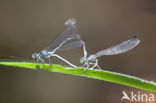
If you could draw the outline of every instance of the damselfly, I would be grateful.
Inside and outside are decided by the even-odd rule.
[[[127,40],[116,45],[106,49],[102,50],[99,52],[95,54],[88,56],[90,57],[85,56],[87,57],[83,57],[80,59],[80,63],[85,65],[82,66],[88,68],[89,68],[90,65],[94,65],[91,67],[90,68],[90,69],[94,69],[95,67],[99,67],[97,68],[101,69],[98,64],[98,60],[97,58],[105,55],[109,56],[110,55],[115,55],[123,53],[128,51],[134,48],[140,43],[140,39],[136,38],[138,37],[134,37],[132,38],[131,38]]]
[[[55,54],[56,51],[61,50],[67,50],[75,48],[82,46],[83,46],[84,56],[85,58],[86,52],[85,44],[81,39],[81,38],[80,34],[75,33],[77,32],[77,29],[75,25],[76,24],[76,20],[73,18],[71,18],[68,20],[64,23],[65,27],[65,30],[58,36],[56,40],[51,43],[43,50],[39,53],[34,53],[32,54],[32,58],[37,59],[37,61],[45,62],[44,61],[44,59],[47,58],[49,59],[49,63],[50,61],[50,57],[53,57],[54,56],[62,60],[68,64],[73,67],[78,67],[68,61],[57,54]]]

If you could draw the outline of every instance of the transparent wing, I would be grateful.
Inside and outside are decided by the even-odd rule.
[[[58,49],[59,51],[72,49],[77,48],[83,45],[83,43],[82,42],[77,40],[78,41],[72,41],[68,43],[67,43],[64,45],[63,45]]]
[[[80,35],[78,34],[76,34],[77,29],[75,25],[76,24],[76,20],[72,18],[71,18],[64,23],[65,27],[64,31],[56,38],[56,40],[50,43],[49,44],[45,49],[49,51],[52,50],[57,46],[63,42],[68,38],[79,39],[80,37]]]
[[[140,39],[136,38],[138,37],[134,37],[130,39],[129,39],[126,41],[120,43],[107,49],[101,51],[95,54],[96,58],[104,55],[114,55],[123,53],[128,51],[134,48],[140,43]]]

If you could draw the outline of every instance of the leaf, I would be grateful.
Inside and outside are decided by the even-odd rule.
[[[113,82],[115,83],[124,85],[137,88],[144,90],[155,92],[156,92],[156,83],[152,82],[153,81],[148,81],[140,78],[128,75],[114,72],[104,70],[100,70],[94,69],[94,70],[82,68],[81,67],[77,68],[63,67],[60,65],[52,64],[54,65],[39,63],[28,62],[12,61],[0,61],[0,65],[2,65],[18,67],[29,69],[40,70],[38,69],[45,70],[55,72],[67,74],[70,74],[85,77],[101,80],[107,81],[109,82]]]

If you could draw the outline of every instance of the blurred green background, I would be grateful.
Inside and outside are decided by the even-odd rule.
[[[10,56],[14,56],[31,59],[32,53],[41,51],[50,41],[55,40],[65,21],[70,18],[76,18],[77,22],[78,32],[82,35],[82,39],[86,42],[88,53],[93,54],[97,52],[134,36],[138,36],[142,42],[133,50],[123,54],[114,56],[107,56],[99,58],[99,65],[106,70],[128,74],[143,78],[149,80],[156,81],[156,49],[154,45],[156,44],[156,0],[0,0],[0,59],[11,59]],[[131,91],[140,91],[143,93],[148,93],[147,92],[121,85],[92,79],[75,76],[43,71],[35,71],[12,67],[0,66],[0,103],[121,103],[122,90]],[[59,54],[76,65],[80,66],[79,58],[83,56],[82,48],[78,48],[69,51],[59,52]],[[57,64],[68,66],[60,60],[53,58],[52,61]]]

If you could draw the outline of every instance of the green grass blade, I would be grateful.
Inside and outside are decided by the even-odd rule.
[[[77,68],[61,67],[63,66],[53,64],[53,65],[37,63],[24,62],[10,61],[0,61],[0,65],[12,66],[16,67],[20,67],[24,68],[37,70],[40,69],[55,72],[69,74],[80,76],[91,78],[107,81],[116,83],[132,87],[138,88],[144,90],[155,92],[156,92],[156,83],[149,81],[141,79],[136,77],[123,74],[109,71],[103,70],[94,70],[82,68]]]

